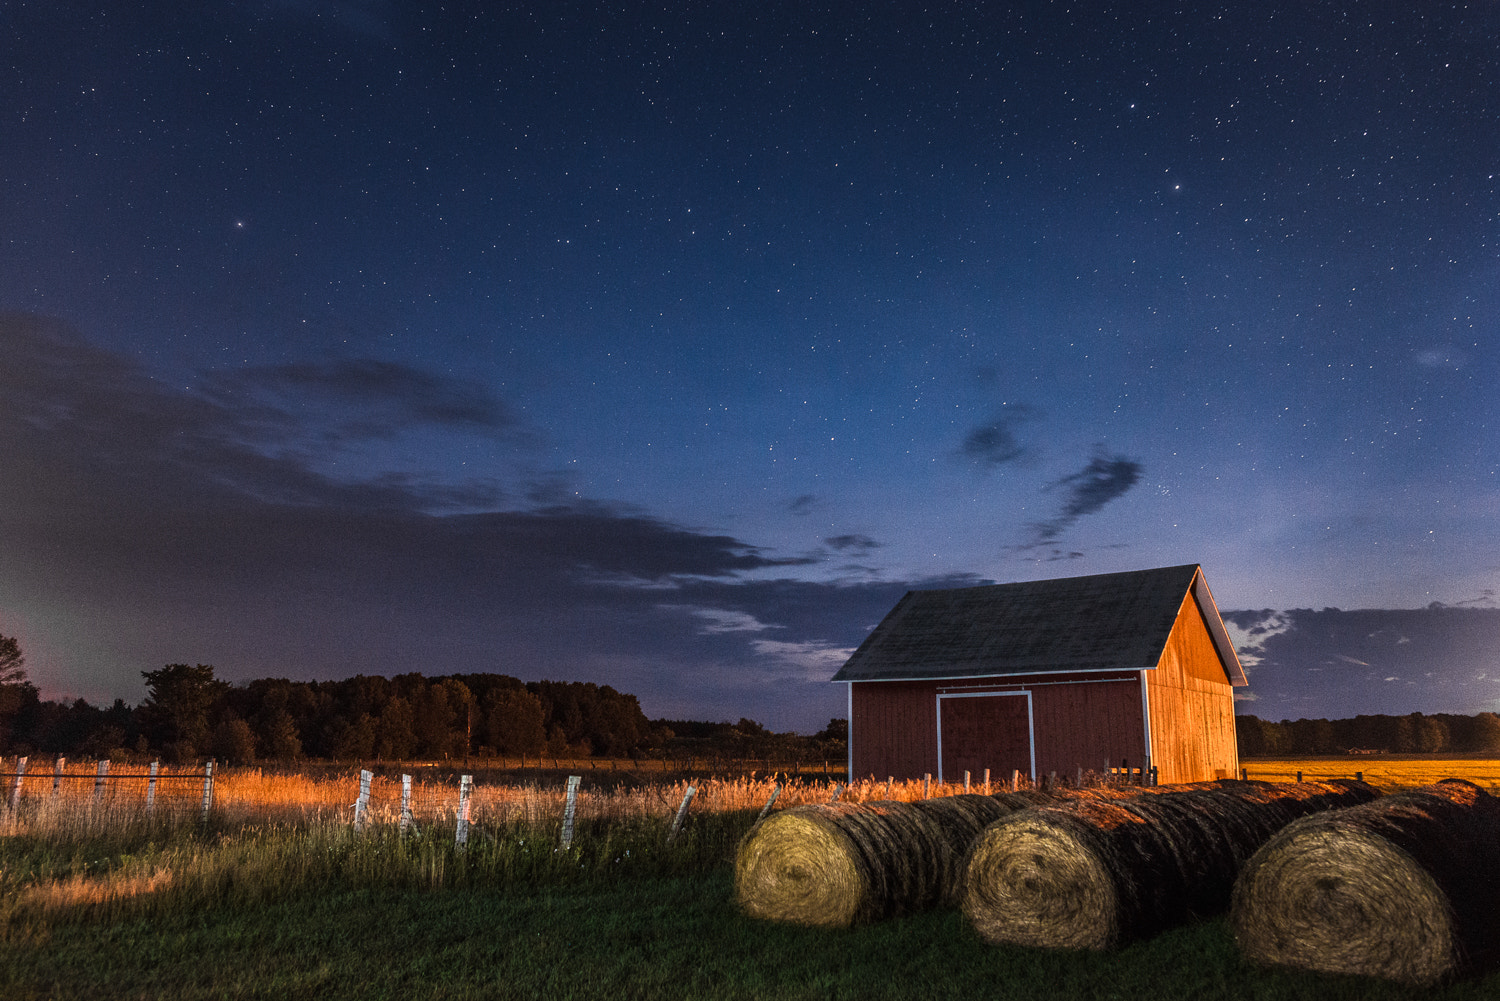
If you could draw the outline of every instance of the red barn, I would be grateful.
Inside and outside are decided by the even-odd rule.
[[[1013,769],[1033,778],[1055,771],[1065,776],[1127,761],[1132,768],[1156,766],[1161,784],[1230,777],[1238,773],[1233,687],[1246,685],[1246,678],[1198,564],[1128,572],[965,588],[908,592],[831,680],[849,683],[849,777],[918,778],[930,773],[943,781],[961,781],[964,771],[1008,779]]]

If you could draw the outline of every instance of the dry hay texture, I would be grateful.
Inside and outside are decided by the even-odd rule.
[[[1468,782],[1453,778],[1423,789],[1396,794],[1364,805],[1298,820],[1264,845],[1247,864],[1234,889],[1230,923],[1244,955],[1256,962],[1379,977],[1414,985],[1431,985],[1454,975],[1494,966],[1500,923],[1496,910],[1500,881],[1500,801]]]
[[[950,900],[964,855],[974,839],[994,820],[1044,798],[1032,794],[964,795],[906,803],[885,801],[866,803],[797,806],[759,820],[740,842],[735,863],[736,893],[740,907],[751,916],[806,925],[844,927],[920,911]]]
[[[977,933],[990,942],[1059,948],[1104,949],[1228,908],[1236,874],[1253,853],[1287,823],[1305,814],[1372,801],[1380,794],[1365,783],[1342,781],[1292,784],[1229,781],[1205,788],[1170,788],[1126,799],[1080,798],[1015,813],[994,823],[977,838],[965,862],[957,891],[960,905]]]

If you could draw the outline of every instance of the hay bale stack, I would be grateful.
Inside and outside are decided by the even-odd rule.
[[[1500,801],[1465,780],[1450,779],[1424,789],[1394,794],[1369,804],[1297,820],[1272,839],[1247,863],[1234,889],[1230,922],[1243,953],[1255,962],[1380,977],[1412,985],[1431,985],[1453,975],[1494,966],[1500,941],[1500,918],[1495,910],[1500,889]]]
[[[859,804],[804,805],[772,814],[757,823],[741,840],[735,862],[736,893],[741,908],[753,917],[820,926],[849,926],[927,909],[951,898],[964,854],[972,840],[992,821],[1029,804],[1029,799],[967,795],[907,803],[883,801]]]
[[[1280,828],[1301,815],[1370,801],[1379,794],[1365,783],[1343,782],[1288,784],[1230,781],[1213,788],[1161,792],[1124,799],[1080,798],[1013,814],[994,823],[979,836],[964,864],[957,898],[976,932],[989,941],[1058,948],[1104,949],[1228,907],[1238,869]]]

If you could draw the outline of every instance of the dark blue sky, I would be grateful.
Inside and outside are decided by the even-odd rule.
[[[1500,361],[1500,9],[1492,4],[974,5],[448,5],[268,0],[233,4],[5,4],[0,20],[0,631],[20,636],[44,692],[139,699],[140,671],[179,661],[212,663],[228,678],[486,670],[607,683],[639,694],[648,715],[760,719],[777,728],[815,729],[843,710],[844,691],[824,681],[907,587],[1048,577],[1200,561],[1222,609],[1490,607],[1500,573],[1496,376]],[[1276,691],[1257,712],[1343,716],[1337,687],[1297,687],[1294,615],[1279,619]],[[1380,688],[1385,711],[1475,711],[1500,706],[1500,666],[1491,686]],[[1445,671],[1485,672],[1425,647]]]

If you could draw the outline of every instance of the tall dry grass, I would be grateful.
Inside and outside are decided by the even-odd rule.
[[[36,834],[88,837],[126,828],[181,823],[201,817],[205,779],[202,767],[162,767],[158,775],[153,805],[147,809],[148,765],[113,763],[101,787],[93,763],[73,762],[59,774],[45,768],[31,771],[21,783],[19,797],[13,797],[14,778],[0,780],[0,811],[0,835]],[[664,776],[659,781],[629,784],[613,781],[614,774],[583,771],[575,812],[576,821],[641,821],[673,817],[690,786],[696,790],[691,814],[762,810],[777,788],[776,809],[833,800],[864,802],[879,799],[907,801],[966,792],[964,783],[860,780],[847,785],[819,777],[747,775],[698,779]],[[217,769],[213,778],[210,816],[216,830],[254,825],[306,825],[350,821],[359,791],[359,770],[319,774],[253,767]],[[475,783],[469,813],[472,824],[501,827],[544,825],[562,819],[566,791],[563,781],[483,780]],[[415,767],[409,811],[417,824],[455,823],[460,804],[456,769]],[[400,818],[402,790],[399,774],[375,774],[371,785],[370,820],[377,824],[396,822]],[[1008,790],[1010,784],[974,782],[968,788],[975,792]],[[1090,772],[1086,784],[1100,781]]]

